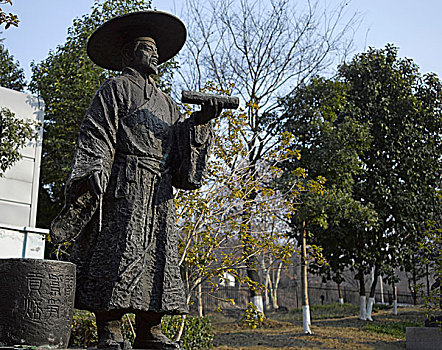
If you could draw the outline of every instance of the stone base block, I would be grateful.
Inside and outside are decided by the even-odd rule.
[[[35,348],[39,350],[48,349],[63,349],[67,347],[71,328],[75,287],[75,264],[66,262],[36,259],[0,259],[0,346],[17,348],[20,344],[22,350]]]
[[[442,350],[442,332],[440,328],[430,327],[406,327],[406,348],[409,350]]]

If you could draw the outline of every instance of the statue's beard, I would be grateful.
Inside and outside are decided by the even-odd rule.
[[[158,73],[158,69],[157,65],[150,56],[149,58],[144,58],[141,60],[137,62],[137,60],[133,60],[131,66],[139,71],[144,74],[151,75],[157,75]]]
[[[147,72],[148,74],[157,75],[158,73],[158,69],[157,65],[156,65],[151,62],[148,68],[148,72]]]

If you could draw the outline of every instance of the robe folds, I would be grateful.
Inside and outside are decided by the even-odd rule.
[[[194,116],[184,119],[170,97],[160,91],[149,78],[144,77],[134,69],[126,68],[121,76],[109,80],[102,85],[95,95],[82,124],[71,172],[66,185],[66,205],[62,212],[53,222],[52,229],[55,236],[58,232],[71,239],[75,238],[71,260],[77,267],[76,307],[93,311],[125,310],[130,311],[152,311],[170,314],[181,314],[187,312],[184,289],[178,264],[178,233],[175,226],[176,217],[173,199],[173,186],[182,189],[194,189],[201,186],[212,138],[211,124],[195,125]],[[85,189],[89,179],[94,173],[99,174],[102,184],[103,194],[98,198]]]

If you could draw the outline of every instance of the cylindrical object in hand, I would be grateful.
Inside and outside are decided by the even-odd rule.
[[[238,108],[239,104],[239,98],[225,95],[220,95],[210,94],[192,91],[182,91],[182,97],[181,101],[184,103],[196,104],[201,105],[213,98],[215,98],[221,108],[226,109],[234,109]]]

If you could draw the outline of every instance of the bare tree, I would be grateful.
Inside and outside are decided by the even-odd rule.
[[[208,0],[204,2],[195,0],[187,0],[185,8],[184,18],[188,26],[189,38],[181,56],[180,85],[190,90],[202,90],[211,82],[223,90],[232,90],[233,94],[241,96],[248,123],[240,133],[247,146],[247,176],[256,180],[257,168],[260,160],[274,147],[282,120],[276,112],[278,107],[278,98],[294,92],[298,85],[325,70],[338,59],[346,55],[351,47],[351,35],[357,21],[356,15],[347,16],[345,12],[348,1],[343,1],[335,9],[325,8],[320,0],[306,0],[303,8],[294,7],[289,0]],[[257,257],[249,253],[250,259],[246,262],[249,279],[259,282],[257,270],[258,262]],[[260,289],[251,290],[252,302],[262,311],[262,295]],[[249,232],[253,232],[252,222],[249,211],[245,210],[243,225]],[[252,203],[258,193],[251,191],[247,202]],[[245,239],[242,246],[245,252],[251,249],[249,242]]]

